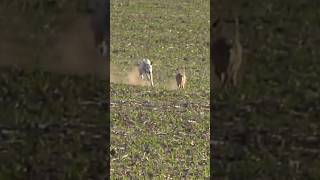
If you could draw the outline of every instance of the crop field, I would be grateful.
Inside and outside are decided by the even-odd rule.
[[[210,44],[209,21],[209,0],[172,1],[140,0],[111,0],[111,7],[111,135],[111,179],[132,178],[179,179],[183,178],[192,179],[204,179],[209,177],[209,141],[210,136],[209,129],[210,118],[209,97],[210,92],[209,85],[210,70],[209,51]],[[135,68],[135,64],[143,58],[149,58],[153,65],[153,70],[155,87],[149,86],[138,79],[138,72]],[[175,82],[176,68],[186,68],[187,83],[185,89],[177,89]]]
[[[0,68],[0,179],[103,179],[106,175],[107,116],[111,116],[111,149],[110,155],[111,165],[111,179],[205,179],[209,177],[209,164],[211,164],[214,179],[301,179],[314,180],[319,179],[320,153],[319,121],[320,115],[320,69],[319,52],[320,14],[318,1],[279,1],[275,0],[261,1],[238,0],[234,5],[239,9],[241,42],[244,48],[244,65],[241,87],[225,90],[218,89],[219,83],[215,80],[211,91],[214,95],[214,108],[210,111],[209,104],[210,87],[209,80],[210,73],[209,60],[209,0],[178,0],[174,1],[138,0],[111,0],[111,114],[106,111],[106,82],[87,76],[60,75],[39,70],[30,71],[18,68]],[[26,19],[5,14],[7,6],[0,6],[0,36],[3,40],[0,44],[0,48],[18,46],[12,54],[17,55],[16,61],[28,58],[38,60],[47,56],[41,54],[43,45],[49,42],[43,39],[48,33],[48,19],[55,19],[55,14],[64,10],[42,11],[36,14],[31,10],[30,23],[23,23]],[[147,82],[139,80],[135,64],[143,58],[149,58],[153,65],[155,87],[148,86]],[[174,78],[177,68],[186,67],[187,82],[186,89],[177,89]],[[225,0],[213,7],[213,21],[224,12],[229,21],[229,1]],[[213,118],[213,138],[210,142],[210,112]],[[209,142],[214,146],[213,157],[209,157]],[[1,54],[0,62],[14,60]],[[10,1],[14,7],[24,1]],[[31,4],[24,8],[38,7]],[[7,17],[12,17],[12,21],[5,21]],[[58,19],[64,19],[62,14]]]
[[[272,0],[266,1],[252,1],[243,0],[237,1],[240,18],[240,27],[241,39],[244,49],[245,68],[241,88],[228,90],[230,92],[224,92],[216,88],[213,114],[214,128],[213,140],[214,150],[214,155],[211,159],[215,179],[223,179],[227,177],[231,179],[319,179],[320,151],[319,135],[320,99],[319,91],[320,87],[319,45],[320,19],[317,1],[276,1]],[[216,3],[212,12],[216,12],[213,22],[221,14],[228,12],[228,5]]]

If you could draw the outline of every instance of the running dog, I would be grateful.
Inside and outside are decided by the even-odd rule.
[[[138,68],[141,79],[144,79],[144,76],[145,74],[147,78],[150,82],[152,87],[154,86],[153,79],[152,68],[151,61],[148,59],[144,59],[138,64]]]
[[[222,87],[223,87],[228,84],[235,86],[237,86],[238,85],[239,73],[242,63],[242,48],[239,38],[240,40],[239,33],[239,20],[237,15],[236,14],[234,18],[235,24],[234,38],[231,41],[224,37],[220,37],[215,41],[213,41],[213,47],[212,45],[213,51],[213,63],[215,70],[215,72],[218,77],[222,83]]]
[[[177,69],[176,80],[178,88],[182,88],[183,89],[185,88],[186,80],[185,69],[183,69],[183,72],[179,71],[179,69]]]

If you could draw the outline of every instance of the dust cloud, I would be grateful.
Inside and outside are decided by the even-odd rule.
[[[133,66],[130,67],[128,72],[125,72],[116,65],[112,63],[110,65],[110,81],[111,83],[120,84],[124,84],[136,86],[151,86],[149,81],[141,79],[138,72],[138,67],[133,65]],[[157,77],[153,77],[155,78],[155,86],[161,87],[168,90],[177,90],[178,88],[176,82],[174,78],[167,80],[169,81],[157,82]]]
[[[165,88],[169,89],[170,90],[177,90],[178,88],[178,87],[175,80],[174,79],[170,79],[168,82],[168,83],[165,84]]]
[[[131,67],[129,72],[124,72],[118,67],[114,64],[111,63],[110,66],[110,82],[117,84],[125,84],[137,86],[150,86],[150,84],[148,81],[144,80],[143,80],[139,77],[138,68],[139,67],[133,66]]]

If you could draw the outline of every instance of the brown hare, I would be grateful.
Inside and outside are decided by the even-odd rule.
[[[186,80],[185,68],[184,67],[182,72],[178,69],[177,68],[176,80],[178,88],[182,88],[183,89],[185,88]]]

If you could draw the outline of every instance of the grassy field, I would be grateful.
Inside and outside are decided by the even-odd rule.
[[[209,177],[209,97],[210,91],[209,86],[210,66],[209,55],[209,0],[174,1],[136,0],[132,1],[126,0],[111,0],[111,82],[111,140],[111,179],[128,178],[140,179],[144,178],[167,179],[179,179],[183,178],[192,179],[204,179]],[[149,58],[153,64],[155,88],[147,86],[135,86],[126,78],[132,74],[132,70],[136,63],[143,58]],[[187,75],[187,86],[185,90],[177,90],[173,84],[176,69],[185,66]]]
[[[319,179],[320,175],[318,169],[320,162],[319,158],[320,154],[319,131],[320,104],[319,83],[320,72],[318,47],[320,27],[318,22],[320,18],[319,10],[315,8],[319,5],[316,1],[298,1],[294,2],[269,0],[264,2],[260,1],[251,1],[241,0],[239,5],[241,40],[245,50],[245,72],[241,89],[232,89],[228,94],[216,89],[215,109],[213,113],[214,128],[213,143],[215,151],[212,160],[214,179],[223,179],[227,177],[231,179]],[[212,9],[217,14],[227,12],[228,7],[218,4]]]
[[[111,62],[112,66],[111,103],[111,178],[116,179],[127,178],[182,179],[206,179],[209,175],[209,1],[195,0],[183,1],[111,0]],[[318,47],[320,40],[318,36],[320,29],[319,23],[320,15],[317,1],[257,1],[239,0],[241,40],[244,47],[245,71],[241,87],[224,92],[218,89],[214,89],[215,99],[213,114],[214,128],[213,138],[211,142],[214,146],[214,155],[211,160],[215,179],[319,179],[320,152],[319,131],[320,105],[319,82],[320,72]],[[105,155],[107,122],[105,118],[109,115],[105,107],[105,82],[89,77],[79,77],[60,75],[38,71],[27,71],[14,68],[1,68],[0,81],[0,179],[102,179],[105,175],[106,159]],[[148,58],[154,63],[155,88],[144,86],[134,86],[129,78],[135,63],[142,58]],[[176,68],[186,66],[188,80],[186,90],[176,90],[172,84]],[[40,28],[45,19],[32,22],[29,31],[43,33]],[[227,12],[225,6],[219,4],[212,9],[215,13]],[[35,38],[18,33],[17,42],[23,44],[27,38]],[[26,58],[40,58],[38,49],[35,53],[25,54]],[[36,41],[41,45],[41,38]]]

